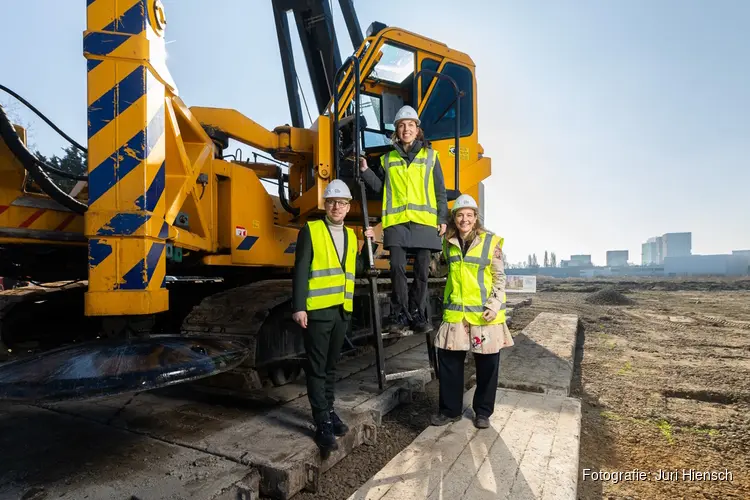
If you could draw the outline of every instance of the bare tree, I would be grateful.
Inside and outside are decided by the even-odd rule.
[[[544,260],[544,266],[545,268],[549,267],[549,262],[548,253],[545,249]]]
[[[555,252],[552,252],[551,254],[550,263],[551,267],[557,267],[557,261]]]

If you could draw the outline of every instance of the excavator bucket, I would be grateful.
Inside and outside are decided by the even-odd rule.
[[[50,402],[96,398],[131,392],[139,392],[207,377],[233,369],[244,361],[249,352],[243,342],[227,340],[160,336],[156,337],[127,340],[105,340],[64,347],[6,363],[0,365],[0,400],[35,402]]]

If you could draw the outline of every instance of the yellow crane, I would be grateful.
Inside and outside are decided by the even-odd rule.
[[[89,348],[103,360],[145,338],[161,354],[151,358],[152,365],[169,364],[165,351],[185,362],[211,362],[209,368],[177,370],[138,386],[145,388],[211,375],[210,383],[246,392],[286,383],[298,373],[303,352],[302,333],[291,319],[291,275],[297,231],[307,220],[324,214],[322,193],[333,178],[347,181],[355,195],[348,225],[372,225],[378,232],[382,203],[360,182],[356,159],[362,154],[376,171],[379,157],[390,149],[395,111],[406,103],[418,110],[427,138],[443,160],[450,202],[463,192],[482,199],[481,182],[491,175],[491,163],[478,141],[478,104],[474,64],[470,57],[441,42],[374,21],[362,37],[351,0],[340,1],[356,53],[340,61],[328,0],[272,0],[292,122],[269,130],[234,109],[189,106],[181,99],[166,63],[165,34],[168,18],[160,0],[87,0],[83,52],[87,62],[88,139],[85,149],[87,172],[64,173],[73,189],[61,189],[60,174],[26,149],[24,128],[12,124],[0,107],[0,276],[43,282],[78,279],[81,288],[52,290],[41,288],[0,301],[0,340],[14,357],[25,341],[44,346],[74,342],[79,354]],[[381,384],[385,378],[379,322],[389,281],[373,272],[357,285],[351,345],[375,343]],[[296,84],[287,13],[291,11],[297,23],[318,107],[318,118],[305,129]],[[13,384],[12,370],[53,364],[49,353],[42,352],[2,366],[0,388]],[[252,161],[227,153],[229,138],[266,153]],[[441,315],[442,281],[437,277],[430,282],[432,315]],[[371,268],[388,271],[386,254],[372,255]],[[278,197],[267,193],[265,181],[278,183]],[[202,338],[200,345],[187,341]]]

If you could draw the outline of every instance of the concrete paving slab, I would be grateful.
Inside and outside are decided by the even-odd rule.
[[[559,395],[531,393],[509,389],[498,389],[495,410],[490,420],[491,428],[479,430],[474,427],[471,418],[472,410],[466,410],[463,420],[441,427],[429,427],[373,477],[351,496],[348,500],[471,499],[576,499],[581,409],[579,400]],[[471,402],[471,390],[464,395],[464,406]]]
[[[0,498],[36,500],[58,498],[101,500],[141,500],[182,499],[201,500],[258,499],[259,474],[246,466],[193,449],[178,446],[126,431],[46,409],[22,405],[2,406],[0,412]]]
[[[560,395],[569,395],[573,372],[578,320],[578,316],[573,314],[558,314],[542,312],[520,333],[514,337],[515,346],[501,350],[500,357],[499,387],[509,388]]]

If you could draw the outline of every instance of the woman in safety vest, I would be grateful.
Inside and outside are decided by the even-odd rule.
[[[515,344],[505,322],[506,297],[505,292],[505,276],[502,252],[504,239],[484,229],[479,221],[477,202],[470,195],[460,195],[455,202],[445,238],[442,258],[447,264],[449,269],[444,296],[443,319],[435,339],[439,371],[439,412],[432,417],[432,425],[442,425],[460,420],[462,412],[462,402],[464,390],[464,362],[467,350],[472,352],[475,360],[477,384],[473,400],[474,423],[477,428],[489,428],[489,418],[493,413],[498,380],[499,350]]]
[[[431,253],[441,251],[441,238],[445,233],[448,220],[447,198],[443,175],[437,151],[433,150],[425,139],[416,110],[409,106],[404,106],[397,113],[394,121],[395,129],[392,139],[394,149],[380,157],[380,176],[369,169],[365,159],[360,158],[360,169],[364,180],[375,192],[383,194],[382,210],[383,246],[389,251],[392,283],[391,313],[382,330],[396,333],[405,333],[412,330],[418,333],[426,333],[433,330],[427,312],[427,285]],[[407,285],[406,268],[406,252],[415,254],[414,272],[415,276],[410,290]]]

